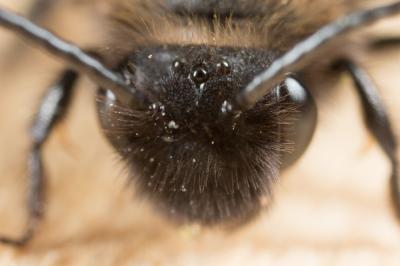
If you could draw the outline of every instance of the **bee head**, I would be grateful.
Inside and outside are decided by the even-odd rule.
[[[186,222],[197,222],[203,224],[216,224],[227,221],[245,220],[256,214],[265,200],[269,196],[273,180],[277,177],[281,152],[283,148],[283,123],[287,122],[283,100],[277,96],[277,90],[273,90],[251,109],[244,111],[235,109],[231,103],[238,92],[250,82],[258,73],[267,68],[275,57],[274,53],[255,49],[203,46],[165,46],[141,49],[131,54],[119,64],[118,71],[123,74],[127,82],[148,95],[149,102],[146,109],[139,109],[132,106],[122,106],[107,90],[100,90],[99,110],[102,124],[108,138],[129,166],[133,179],[143,194],[150,197],[169,214]]]

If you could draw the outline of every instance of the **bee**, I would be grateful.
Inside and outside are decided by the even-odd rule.
[[[390,160],[392,167],[391,192],[396,210],[400,215],[400,204],[398,180],[397,145],[385,108],[370,77],[359,65],[352,51],[370,47],[348,33],[377,20],[400,13],[400,1],[365,9],[360,1],[337,1],[333,4],[326,1],[306,0],[280,1],[254,0],[209,0],[205,1],[195,0],[118,0],[110,5],[108,16],[112,26],[111,41],[105,45],[108,49],[84,50],[58,37],[21,16],[0,8],[0,25],[10,29],[66,62],[69,66],[48,90],[42,100],[31,130],[32,146],[28,161],[31,190],[28,205],[30,216],[29,228],[20,239],[1,237],[0,242],[21,246],[33,237],[38,220],[43,216],[44,165],[42,159],[42,148],[52,130],[70,105],[72,92],[80,73],[89,76],[97,85],[97,108],[100,125],[106,137],[129,170],[129,176],[142,196],[146,197],[171,220],[184,223],[195,223],[207,226],[236,225],[254,219],[271,199],[274,185],[280,173],[299,159],[312,139],[317,120],[317,109],[311,89],[323,87],[324,81],[346,72],[352,79],[363,104],[366,125]],[[380,48],[379,42],[375,42],[374,49]]]

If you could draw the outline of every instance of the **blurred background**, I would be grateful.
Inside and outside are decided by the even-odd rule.
[[[85,78],[81,79],[71,107],[65,119],[56,129],[45,146],[44,157],[48,180],[46,214],[33,241],[22,250],[0,245],[0,265],[255,265],[400,265],[400,224],[396,219],[389,200],[389,163],[363,124],[359,101],[349,79],[343,75],[329,98],[318,100],[319,116],[318,129],[308,150],[298,163],[283,174],[275,190],[275,203],[253,222],[234,231],[224,230],[205,230],[194,226],[177,227],[169,223],[144,201],[137,199],[132,188],[126,186],[126,175],[116,155],[102,136],[95,111],[95,86]],[[60,61],[39,50],[33,49],[26,42],[0,28],[0,234],[17,235],[23,230],[26,219],[26,156],[29,146],[28,129],[41,95],[64,66]],[[26,15],[30,13],[40,24],[82,47],[94,47],[105,37],[98,20],[112,1],[90,0],[81,1],[69,0],[50,1],[46,11],[42,8],[30,12],[32,0],[0,0],[0,5]],[[400,47],[372,53],[363,61],[365,66],[374,78],[381,92],[400,143]],[[400,36],[400,16],[380,22],[367,30],[368,34],[376,36],[391,35]]]

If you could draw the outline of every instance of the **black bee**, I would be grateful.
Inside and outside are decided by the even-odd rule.
[[[316,106],[308,88],[319,87],[328,78],[346,71],[352,78],[363,103],[366,124],[390,159],[392,166],[391,188],[396,209],[400,215],[396,151],[397,146],[385,109],[369,76],[357,63],[351,51],[367,47],[345,34],[377,20],[400,12],[400,1],[368,9],[362,9],[361,1],[351,1],[283,0],[276,1],[260,0],[186,0],[145,1],[141,0],[119,0],[111,3],[109,15],[113,28],[112,42],[107,44],[108,50],[86,52],[39,27],[28,20],[4,9],[0,9],[0,25],[10,29],[64,60],[70,66],[44,96],[34,122],[29,166],[31,181],[31,195],[29,202],[31,222],[27,231],[20,239],[0,238],[1,243],[24,244],[32,237],[36,223],[43,213],[43,167],[41,149],[52,129],[69,105],[71,92],[80,73],[88,75],[99,85],[97,92],[97,107],[101,126],[107,138],[129,168],[131,178],[142,195],[147,197],[174,221],[207,225],[233,225],[247,221],[259,213],[265,202],[272,197],[273,185],[281,170],[293,164],[304,152],[313,135],[317,119]],[[379,47],[378,41],[373,48]]]

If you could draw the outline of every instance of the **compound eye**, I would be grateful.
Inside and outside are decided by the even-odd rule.
[[[287,102],[294,107],[296,111],[293,114],[293,131],[294,133],[290,141],[295,144],[293,152],[283,154],[283,166],[289,166],[303,154],[312,138],[316,126],[317,118],[317,110],[316,105],[311,95],[304,85],[300,81],[293,77],[287,77],[282,86],[278,89],[277,96],[282,98],[284,102]]]
[[[202,65],[199,65],[194,67],[191,75],[193,77],[191,77],[192,79],[197,85],[202,84],[208,81],[209,79],[209,74],[206,68]]]
[[[296,79],[292,77],[287,77],[285,81],[284,86],[281,87],[281,96],[288,97],[288,99],[292,102],[297,106],[306,106],[311,97],[311,96],[306,88]]]

